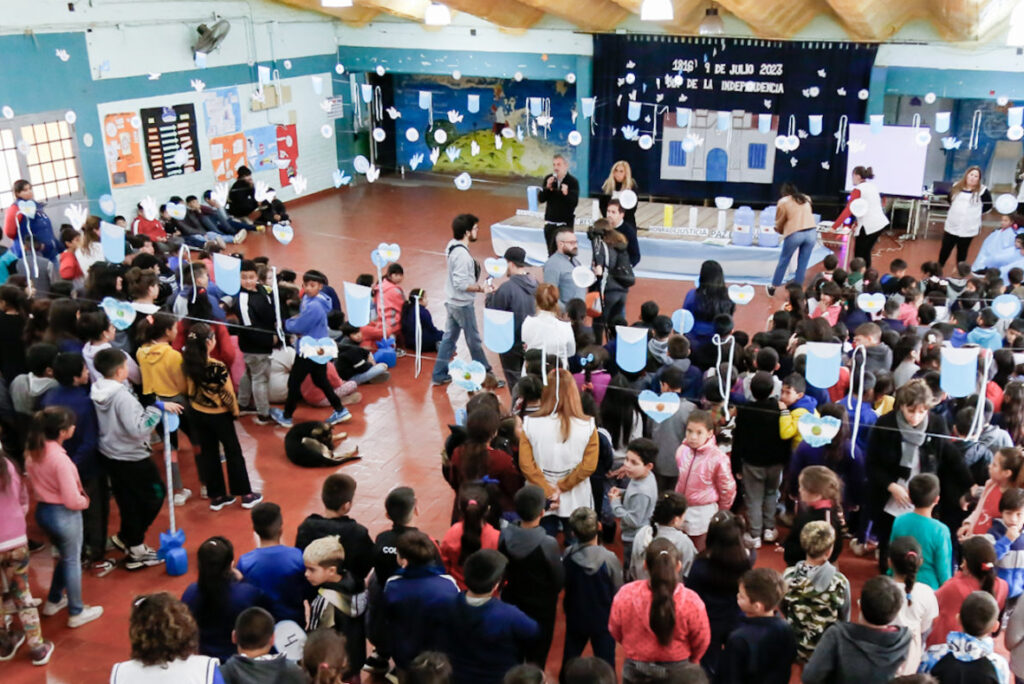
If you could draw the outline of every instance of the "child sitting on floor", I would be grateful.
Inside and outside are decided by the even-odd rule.
[[[421,353],[436,353],[438,345],[443,337],[444,331],[438,329],[434,324],[428,307],[427,291],[421,288],[413,288],[403,306],[401,316],[401,328],[402,338],[405,347],[414,351],[416,347],[416,300],[419,299],[419,318],[421,334]]]

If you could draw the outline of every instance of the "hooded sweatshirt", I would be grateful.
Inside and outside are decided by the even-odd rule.
[[[994,652],[994,645],[991,637],[975,637],[959,631],[949,633],[945,644],[931,646],[925,654],[918,672],[930,673],[944,684],[1011,684],[1013,677],[1006,660],[1003,656]]]
[[[186,382],[182,367],[183,360],[181,353],[172,348],[169,343],[155,343],[141,346],[136,353],[141,373],[143,393],[147,394],[151,393],[161,397],[175,397],[186,393]]]
[[[892,625],[880,628],[848,622],[839,622],[826,630],[803,672],[802,684],[886,684],[896,675],[907,654],[912,636],[906,627]]]
[[[110,342],[98,343],[88,342],[83,345],[82,353],[87,367],[89,369],[91,382],[96,382],[104,377],[95,368],[95,356],[104,349],[110,348],[113,346]],[[142,384],[141,373],[138,364],[134,358],[126,352],[123,352],[128,366],[128,381],[136,385]]]
[[[101,453],[112,460],[127,461],[141,461],[150,457],[150,448],[148,442],[148,436],[161,418],[161,409],[156,406],[143,407],[133,393],[121,383],[105,378],[93,383],[90,395],[95,404],[99,425],[99,446]]]
[[[58,385],[55,379],[48,377],[39,377],[30,373],[25,373],[16,377],[10,385],[10,395],[15,412],[22,414],[33,414],[39,406],[39,398],[48,391]]]
[[[806,414],[816,414],[817,400],[806,393],[786,409],[781,411],[779,420],[780,434],[783,439],[791,440],[793,450],[803,441],[798,428],[799,419]]]
[[[295,348],[299,349],[300,340],[304,336],[309,336],[318,339],[329,337],[329,331],[327,323],[327,315],[332,309],[331,300],[322,292],[315,297],[302,296],[299,314],[288,319],[284,323],[285,331],[296,335]]]
[[[796,633],[799,659],[806,662],[825,632],[834,623],[849,619],[851,603],[849,581],[829,562],[818,565],[810,565],[806,560],[784,570],[783,577],[788,589],[782,600],[781,608]]]
[[[885,344],[880,343],[873,346],[869,346],[865,347],[866,357],[866,370],[876,374],[881,371],[889,371],[892,367],[892,350]]]
[[[29,500],[27,489],[14,464],[10,459],[1,459],[0,466],[7,469],[8,483],[6,489],[0,489],[0,553],[10,551],[27,545],[26,518],[29,508]]]
[[[238,654],[231,657],[227,662],[220,666],[220,670],[225,682],[232,684],[304,684],[308,681],[302,669],[296,664],[286,659],[283,653],[273,655],[269,654],[253,658]]]
[[[517,525],[508,525],[499,535],[498,550],[510,559],[505,576],[506,580],[501,593],[502,600],[518,607],[531,616],[541,612],[550,612],[553,616],[558,596],[564,584],[564,572],[560,557],[559,545],[554,537],[548,535],[543,527],[524,528]]]
[[[598,625],[607,626],[613,598],[623,583],[623,573],[621,563],[615,554],[599,544],[587,545],[575,544],[567,550],[562,561],[565,573],[565,595],[563,604],[567,627],[571,629],[593,629]]]

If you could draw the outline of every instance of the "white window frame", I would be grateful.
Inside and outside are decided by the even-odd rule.
[[[0,208],[13,203],[13,182],[24,178],[33,184],[36,201],[65,203],[86,198],[85,187],[75,125],[66,121],[64,109],[14,117],[10,119],[0,119],[0,162],[8,173],[12,171],[11,155],[5,143],[12,136],[16,146],[13,155],[18,175],[10,180],[6,187],[0,187]],[[47,142],[40,143],[33,139],[30,152],[24,155],[16,149],[25,138],[22,129],[27,126],[46,126]],[[58,179],[57,174],[48,180],[40,167],[52,164],[51,170],[60,173],[59,164],[64,164],[63,173],[65,177]],[[77,180],[77,189],[63,188],[65,192],[54,186],[69,180]],[[58,138],[51,138],[55,126]],[[55,152],[60,154],[58,161],[53,161]],[[33,179],[34,166],[37,178]],[[57,192],[50,195],[51,189]]]

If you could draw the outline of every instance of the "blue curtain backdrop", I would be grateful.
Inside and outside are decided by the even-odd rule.
[[[867,89],[877,47],[867,44],[815,42],[781,42],[752,39],[720,39],[638,35],[595,35],[594,94],[597,98],[590,161],[591,191],[597,193],[615,160],[628,160],[642,193],[691,200],[701,200],[719,195],[733,196],[738,202],[765,203],[776,201],[780,184],[794,181],[802,191],[818,196],[837,196],[844,187],[846,152],[836,152],[836,133],[842,114],[852,123],[863,123],[867,103],[860,91]],[[770,182],[742,182],[673,180],[661,179],[664,113],[675,113],[676,107],[722,111],[741,110],[752,114],[755,129],[758,114],[775,114],[778,133],[787,134],[790,115],[795,115],[795,129],[804,131],[798,149],[790,153],[775,150]],[[714,157],[710,134],[707,143],[688,153],[707,157],[707,178],[722,178],[721,155]],[[746,149],[731,149],[735,163],[757,168],[765,149],[758,144]],[[621,129],[633,125],[642,133],[651,131],[656,116],[658,131],[651,148],[644,150],[637,139],[627,140]],[[811,135],[808,115],[822,115],[822,131],[817,135]],[[630,119],[630,99],[643,104],[639,118]],[[674,164],[683,155],[676,142],[669,152]]]

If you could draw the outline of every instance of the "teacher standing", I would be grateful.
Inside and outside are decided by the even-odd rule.
[[[810,198],[799,191],[793,183],[784,183],[781,190],[782,196],[777,204],[775,230],[783,236],[782,251],[771,284],[768,288],[769,295],[774,295],[775,288],[781,284],[794,252],[798,252],[796,271],[792,281],[803,286],[809,261],[816,242],[817,232]]]
[[[945,224],[938,262],[943,267],[955,246],[957,254],[957,263],[966,261],[971,242],[980,232],[983,214],[988,212],[992,206],[991,192],[981,183],[981,169],[977,166],[970,166],[962,178],[953,185],[949,195],[950,206]]]
[[[553,172],[544,178],[541,190],[538,194],[538,201],[546,203],[544,218],[545,222],[544,234],[549,256],[556,251],[555,235],[559,226],[567,226],[572,230],[575,220],[574,214],[579,200],[579,181],[568,172],[568,161],[561,155],[554,155],[553,160]]]
[[[864,259],[867,268],[871,267],[872,262],[871,255],[874,246],[881,235],[882,230],[889,224],[889,219],[885,215],[879,190],[873,181],[874,176],[872,167],[856,166],[851,173],[853,188],[845,208],[833,224],[833,229],[837,228],[852,215],[851,206],[855,200],[862,199],[867,205],[866,211],[860,217],[854,217],[857,225],[852,234],[855,238],[854,249],[854,256]]]

